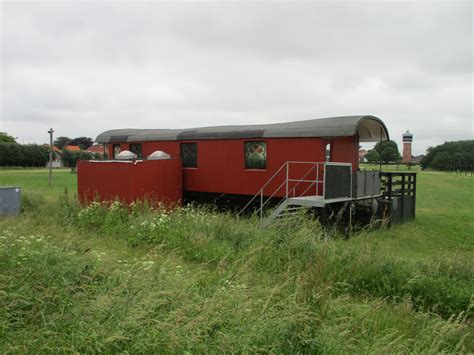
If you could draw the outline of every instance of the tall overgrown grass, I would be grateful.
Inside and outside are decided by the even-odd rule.
[[[24,217],[30,220],[29,228],[11,224],[0,233],[0,352],[62,351],[95,352],[284,352],[315,353],[379,352],[449,352],[472,351],[474,343],[472,331],[474,280],[474,271],[464,265],[449,263],[407,263],[379,256],[369,243],[350,248],[343,239],[326,233],[317,222],[301,216],[272,228],[261,229],[256,219],[243,219],[208,208],[189,206],[173,210],[142,203],[123,205],[118,202],[95,202],[82,207],[66,194],[58,204],[52,205],[29,198]],[[91,248],[89,241],[102,239],[116,241],[116,247],[96,247]],[[59,232],[46,235],[31,230],[31,225],[57,228]]]
[[[415,309],[439,314],[446,318],[464,311],[468,316],[474,315],[471,305],[471,297],[474,292],[474,271],[466,266],[440,263],[429,265],[421,264],[407,265],[399,261],[379,257],[370,247],[361,250],[334,246],[327,242],[327,235],[318,222],[309,220],[303,214],[295,221],[294,217],[287,223],[281,223],[274,228],[262,229],[255,219],[239,219],[229,213],[221,213],[215,210],[190,206],[170,211],[163,207],[154,209],[145,203],[133,203],[129,207],[118,202],[94,202],[83,208],[68,201],[61,211],[67,211],[70,222],[83,231],[119,236],[134,245],[145,243],[158,246],[167,250],[177,250],[186,261],[216,265],[230,264],[244,260],[252,270],[273,275],[302,272],[310,268],[318,283],[330,283],[335,293],[384,298],[396,302],[409,298]]]

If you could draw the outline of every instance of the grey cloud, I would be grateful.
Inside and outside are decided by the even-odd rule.
[[[473,138],[472,96],[472,6],[470,2],[336,3],[106,3],[10,3],[2,2],[1,128],[27,141],[43,142],[46,138],[42,132],[52,124],[60,135],[95,135],[103,130],[122,127],[176,127],[275,122],[348,114],[373,114],[385,119],[393,138],[400,140],[402,132],[409,128],[415,135],[415,153],[422,153],[427,146],[451,139]]]

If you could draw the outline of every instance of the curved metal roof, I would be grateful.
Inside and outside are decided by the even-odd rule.
[[[376,142],[380,140],[389,140],[388,130],[382,120],[374,116],[366,115],[359,116],[346,116],[299,121],[283,123],[248,125],[220,126],[184,129],[118,129],[106,131],[97,136],[96,142],[103,143],[155,141],[190,140],[206,139],[271,138],[330,137],[341,137],[359,135],[360,142]]]

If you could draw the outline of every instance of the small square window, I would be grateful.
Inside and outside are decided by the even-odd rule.
[[[131,143],[129,146],[129,150],[133,153],[137,155],[137,158],[142,158],[142,144],[138,143]]]
[[[197,168],[197,144],[195,143],[182,143],[180,146],[182,165],[184,167],[192,167]]]
[[[121,152],[121,148],[120,144],[113,144],[112,149],[113,147],[113,158],[116,158],[119,153]]]
[[[267,154],[266,143],[261,141],[253,141],[251,142],[245,142],[245,165],[246,169],[266,169],[266,160]]]

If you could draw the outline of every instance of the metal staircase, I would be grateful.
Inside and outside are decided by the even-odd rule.
[[[350,180],[350,186],[344,196],[328,196],[325,187],[326,172],[329,166],[334,167],[343,167],[348,170],[351,177],[352,164],[348,163],[286,161],[252,198],[239,213],[239,216],[257,204],[258,208],[254,209],[260,219],[262,227],[266,227],[274,221],[308,208],[313,207],[323,207],[329,203],[347,201],[352,198],[352,180]],[[269,207],[277,199],[276,206]]]
[[[305,206],[299,205],[289,205],[287,200],[276,208],[267,216],[261,221],[261,226],[266,227],[271,224],[279,220],[284,220],[286,221],[301,213],[307,209]]]

